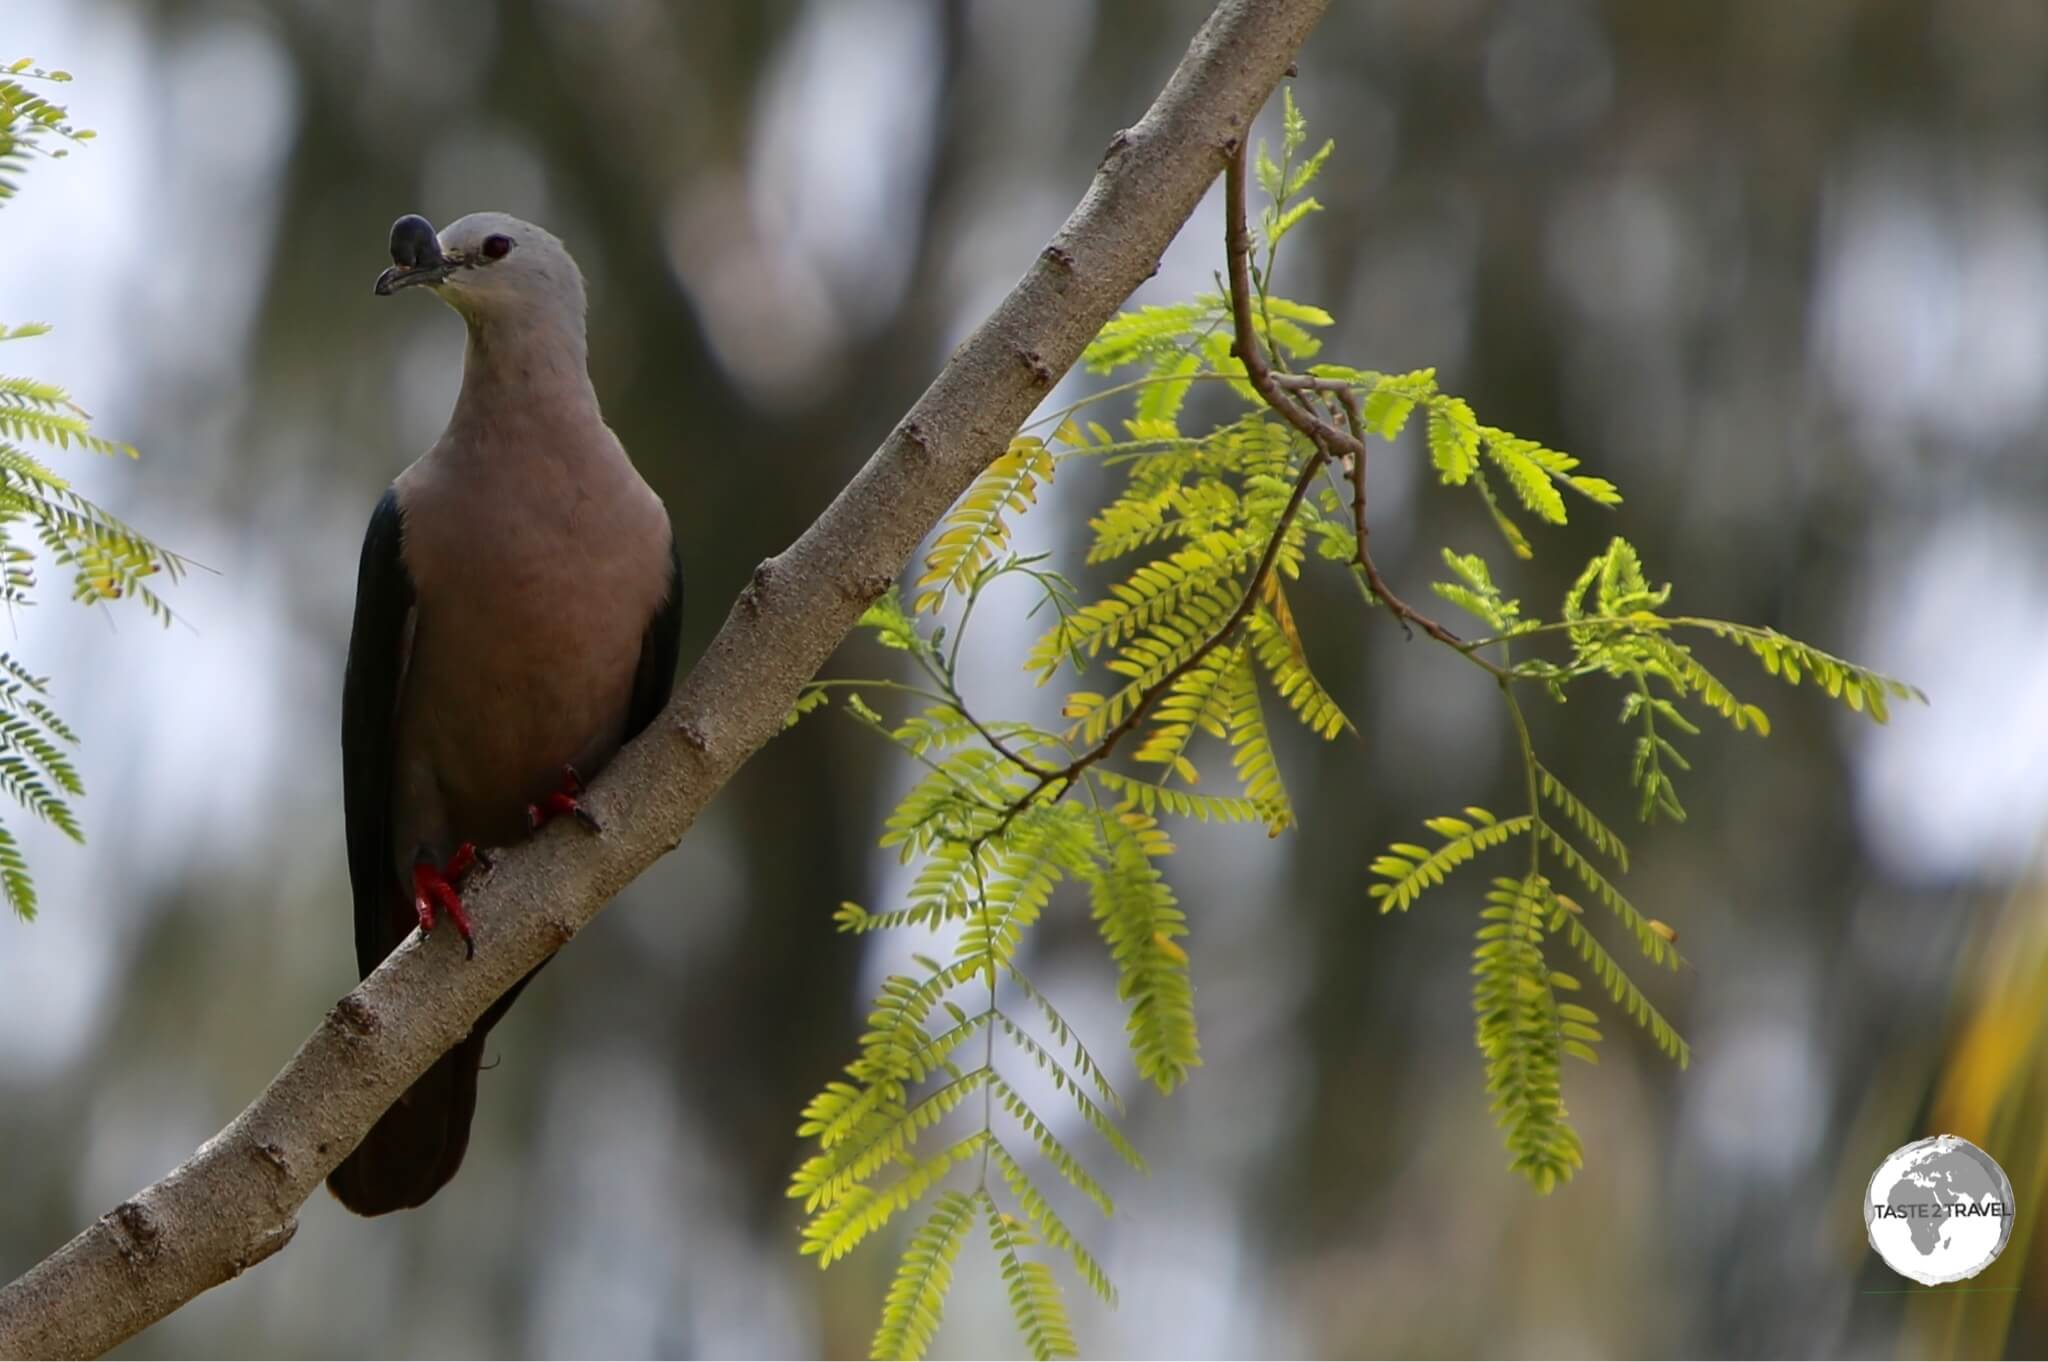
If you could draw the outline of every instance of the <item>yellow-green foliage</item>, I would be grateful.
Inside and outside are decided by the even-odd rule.
[[[1296,819],[1267,722],[1269,696],[1319,741],[1354,731],[1340,699],[1318,677],[1289,590],[1308,567],[1352,575],[1368,605],[1376,605],[1342,468],[1264,402],[1245,379],[1228,299],[1208,294],[1185,303],[1139,308],[1110,321],[1083,356],[1091,371],[1135,375],[1038,422],[976,481],[935,535],[909,612],[892,590],[861,621],[909,676],[815,682],[790,714],[791,724],[840,695],[839,710],[900,748],[913,773],[880,838],[913,869],[904,900],[876,911],[849,902],[835,916],[843,932],[914,931],[935,938],[916,970],[885,981],[853,1062],[805,1108],[800,1133],[816,1146],[789,1186],[807,1212],[802,1248],[829,1265],[921,1201],[931,1208],[907,1241],[872,1344],[877,1356],[918,1356],[933,1346],[956,1253],[977,1223],[994,1251],[1024,1344],[1038,1357],[1076,1350],[1054,1262],[1112,1302],[1110,1278],[1045,1195],[1054,1178],[1107,1217],[1114,1203],[1093,1167],[1104,1151],[1143,1168],[1120,1126],[1124,1107],[1087,1047],[1029,975],[1031,933],[1048,913],[1088,911],[1108,951],[1136,1074],[1168,1094],[1201,1064],[1191,945],[1200,934],[1165,872],[1175,845],[1169,823],[1257,824],[1276,837]],[[1709,670],[1687,640],[1721,638],[1788,683],[1806,678],[1875,719],[1908,688],[1768,630],[1663,613],[1671,590],[1650,587],[1634,548],[1618,536],[1579,576],[1551,621],[1504,593],[1481,554],[1445,548],[1437,596],[1478,621],[1485,635],[1468,643],[1431,631],[1486,674],[1508,709],[1525,778],[1526,807],[1502,816],[1478,807],[1425,821],[1434,844],[1398,842],[1376,860],[1364,902],[1404,912],[1480,856],[1511,850],[1525,864],[1479,895],[1472,1007],[1486,1085],[1515,1169],[1545,1193],[1571,1179],[1585,1155],[1565,1108],[1563,1060],[1596,1061],[1602,1034],[1572,960],[1681,1067],[1687,1045],[1587,923],[1578,893],[1653,966],[1680,967],[1673,928],[1642,913],[1607,876],[1630,864],[1623,838],[1540,761],[1522,701],[1604,681],[1619,687],[1643,816],[1683,816],[1675,785],[1699,713],[1763,734],[1768,721]],[[1567,455],[1484,423],[1427,368],[1389,375],[1316,359],[1329,314],[1267,293],[1276,244],[1317,208],[1304,194],[1331,150],[1305,155],[1306,126],[1288,96],[1279,159],[1260,149],[1256,173],[1273,202],[1260,217],[1250,327],[1289,381],[1337,390],[1371,442],[1391,445],[1420,413],[1421,444],[1444,486],[1471,489],[1517,559],[1535,552],[1517,517],[1564,524],[1574,495],[1599,510],[1619,505],[1619,492]],[[1036,634],[1021,663],[1041,687],[1062,682],[1056,718],[989,720],[962,696],[956,664],[970,623],[1002,581],[1025,589]],[[1115,483],[1088,522],[1087,565],[1107,576],[1092,592],[1012,548],[1010,523],[1067,462],[1107,469]],[[1088,1130],[1070,1142],[1015,1082],[1028,1064]],[[1203,385],[1240,405],[1204,430],[1182,424],[1190,395]],[[1132,406],[1115,431],[1083,411],[1121,397]]]
[[[921,613],[941,607],[949,592],[965,591],[996,553],[1007,545],[1010,531],[1005,514],[1026,512],[1035,501],[1038,487],[1052,478],[1053,462],[1042,441],[1020,436],[984,473],[946,519],[926,558],[927,571],[916,583],[921,592],[916,607]]]
[[[1473,965],[1476,1043],[1486,1061],[1487,1089],[1513,1158],[1511,1167],[1525,1174],[1539,1192],[1546,1193],[1570,1178],[1583,1161],[1579,1139],[1567,1120],[1562,1098],[1562,1059],[1567,1052],[1592,1061],[1591,1043],[1600,1039],[1590,1012],[1558,1001],[1556,984],[1569,978],[1550,971],[1542,951],[1549,892],[1541,876],[1533,874],[1522,880],[1496,879],[1481,912]]]
[[[32,447],[134,457],[133,448],[93,434],[89,414],[61,387],[30,378],[0,375],[0,605],[10,610],[34,604],[37,579],[32,541],[71,579],[71,597],[88,605],[130,598],[166,624],[171,612],[148,582],[159,574],[175,581],[186,565],[73,488],[69,481],[30,452]],[[47,682],[9,655],[0,655],[0,793],[78,842],[84,837],[69,801],[85,792],[66,750],[79,741],[47,702]],[[17,193],[19,177],[35,158],[61,159],[68,143],[85,143],[94,134],[71,126],[66,109],[49,101],[39,88],[70,80],[67,72],[43,70],[24,58],[0,70],[0,204]],[[21,919],[34,918],[38,899],[25,857],[12,831],[0,823],[0,895]],[[43,324],[0,325],[0,342],[18,342],[47,333]]]
[[[1522,880],[1496,880],[1485,922],[1475,998],[1489,1081],[1515,1166],[1544,1192],[1569,1179],[1581,1156],[1555,1081],[1557,1057],[1568,1054],[1593,1062],[1598,1035],[1591,1010],[1554,998],[1555,989],[1580,987],[1570,974],[1538,968],[1553,937],[1586,962],[1612,999],[1682,1068],[1689,1062],[1689,1046],[1583,921],[1584,910],[1544,874],[1546,863],[1612,914],[1645,960],[1676,970],[1681,962],[1672,928],[1643,914],[1594,863],[1595,855],[1628,869],[1628,849],[1618,834],[1537,758],[1512,687],[1535,683],[1556,694],[1576,680],[1604,675],[1623,686],[1622,719],[1637,727],[1630,765],[1643,819],[1685,816],[1674,782],[1688,763],[1669,735],[1700,733],[1685,707],[1721,715],[1737,732],[1769,733],[1764,711],[1741,700],[1673,634],[1685,631],[1739,642],[1771,673],[1793,683],[1808,674],[1849,707],[1883,721],[1886,698],[1921,698],[1912,688],[1770,631],[1721,621],[1662,613],[1672,589],[1650,585],[1634,547],[1619,537],[1591,560],[1567,593],[1555,624],[1525,616],[1518,602],[1505,600],[1478,555],[1444,553],[1456,581],[1436,584],[1436,593],[1485,622],[1494,632],[1481,646],[1561,637],[1572,651],[1562,662],[1535,658],[1502,668],[1498,678],[1519,732],[1530,804],[1528,812],[1505,819],[1473,807],[1463,817],[1428,820],[1441,842],[1435,849],[1397,842],[1375,862],[1372,893],[1384,909],[1405,909],[1478,855],[1516,842],[1525,848],[1529,869]]]
[[[0,69],[0,202],[16,195],[20,178],[35,158],[61,159],[69,153],[64,143],[85,144],[96,135],[91,130],[76,128],[70,121],[67,109],[50,101],[43,89],[71,81],[70,72],[38,68],[30,58],[19,58]]]

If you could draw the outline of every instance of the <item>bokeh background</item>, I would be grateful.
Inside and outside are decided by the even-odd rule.
[[[1279,288],[1337,313],[1328,355],[1387,370],[1430,364],[1487,419],[1579,454],[1630,498],[1546,537],[1517,591],[1543,601],[1615,530],[1633,536],[1688,610],[1772,624],[1922,684],[1935,699],[1880,730],[1729,664],[1777,731],[1697,743],[1688,825],[1637,833],[1633,896],[1682,930],[1688,969],[1651,987],[1698,1049],[1683,1075],[1617,1022],[1600,1068],[1569,1075],[1590,1166],[1547,1200],[1505,1172],[1471,1044],[1466,972],[1477,882],[1388,920],[1365,897],[1372,850],[1461,803],[1513,804],[1512,750],[1488,686],[1334,589],[1299,601],[1315,663],[1361,725],[1361,743],[1286,742],[1301,831],[1195,834],[1174,869],[1190,911],[1207,1065],[1181,1096],[1134,1095],[1133,1132],[1155,1171],[1115,1181],[1120,1215],[1089,1236],[1124,1292],[1115,1314],[1072,1292],[1085,1348],[1101,1355],[2037,1355],[2048,1343],[2048,1264],[2025,1229],[1978,1294],[1910,1297],[1865,1247],[1857,1200],[1870,1171],[1898,1143],[1948,1129],[1985,1143],[2038,1214],[2048,1142],[2048,926],[2035,858],[2048,794],[2048,8],[2034,0],[1611,0],[1348,0],[1302,53],[1296,91],[1316,133],[1338,138],[1322,216],[1289,242]],[[593,370],[609,417],[675,514],[692,586],[685,656],[702,646],[752,568],[806,525],[1062,220],[1114,130],[1138,117],[1208,8],[1195,0],[676,0],[7,0],[0,49],[78,72],[66,95],[99,142],[35,173],[0,219],[0,314],[59,328],[0,359],[70,386],[141,463],[66,459],[85,488],[210,569],[176,588],[177,627],[52,603],[13,621],[11,648],[55,677],[59,706],[86,735],[88,849],[37,836],[44,918],[0,925],[0,1277],[18,1272],[223,1125],[353,980],[334,725],[360,529],[383,484],[437,434],[459,377],[460,323],[424,299],[371,297],[391,218],[499,207],[555,226],[592,277]],[[882,957],[830,929],[839,900],[884,901],[894,878],[871,842],[904,770],[852,724],[818,719],[762,752],[685,841],[548,971],[498,1032],[467,1169],[423,1212],[364,1223],[317,1196],[290,1250],[140,1336],[124,1355],[803,1355],[864,1349],[892,1259],[878,1247],[825,1275],[795,1253],[796,1110],[848,1055]],[[1409,451],[1376,461],[1375,543],[1389,576],[1418,592],[1446,538],[1505,557]],[[1538,714],[1550,761],[1615,815],[1627,812],[1626,739],[1603,700]],[[1121,1027],[1083,910],[1062,899],[1036,970],[1110,1054]],[[1016,1351],[990,1262],[970,1248],[938,1348],[972,1356]],[[1140,296],[1162,302],[1207,287],[1222,256],[1214,194]],[[987,626],[972,682],[991,710],[1028,704],[1014,632]],[[1089,487],[1080,479],[1038,515],[1033,542],[1071,550]]]

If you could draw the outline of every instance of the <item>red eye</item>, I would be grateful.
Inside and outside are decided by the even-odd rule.
[[[493,234],[485,238],[482,244],[482,253],[487,259],[496,260],[505,257],[511,250],[514,243],[510,237],[502,234]]]

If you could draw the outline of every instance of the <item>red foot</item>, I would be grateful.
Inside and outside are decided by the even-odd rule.
[[[417,860],[413,872],[414,904],[420,930],[424,936],[433,931],[439,913],[445,912],[466,945],[468,959],[475,956],[473,929],[456,886],[473,867],[480,865],[488,868],[488,858],[471,843],[462,843],[443,866],[435,867],[430,860]]]
[[[597,833],[603,831],[599,821],[577,799],[583,788],[581,778],[572,766],[564,766],[562,770],[562,782],[559,788],[548,795],[542,803],[527,805],[527,818],[530,832],[536,830],[555,817],[567,814],[575,816],[590,832]]]

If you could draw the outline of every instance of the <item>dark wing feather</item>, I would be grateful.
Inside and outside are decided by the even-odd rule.
[[[349,869],[353,889],[356,947],[360,974],[366,978],[403,937],[394,933],[391,904],[398,889],[391,837],[391,809],[397,706],[416,591],[402,558],[402,514],[395,487],[382,496],[370,520],[361,555],[355,612],[344,682],[342,724],[344,805]]]
[[[680,555],[671,524],[670,582],[667,597],[645,632],[623,739],[630,742],[665,708],[672,692],[679,656],[684,600],[684,583]]]

